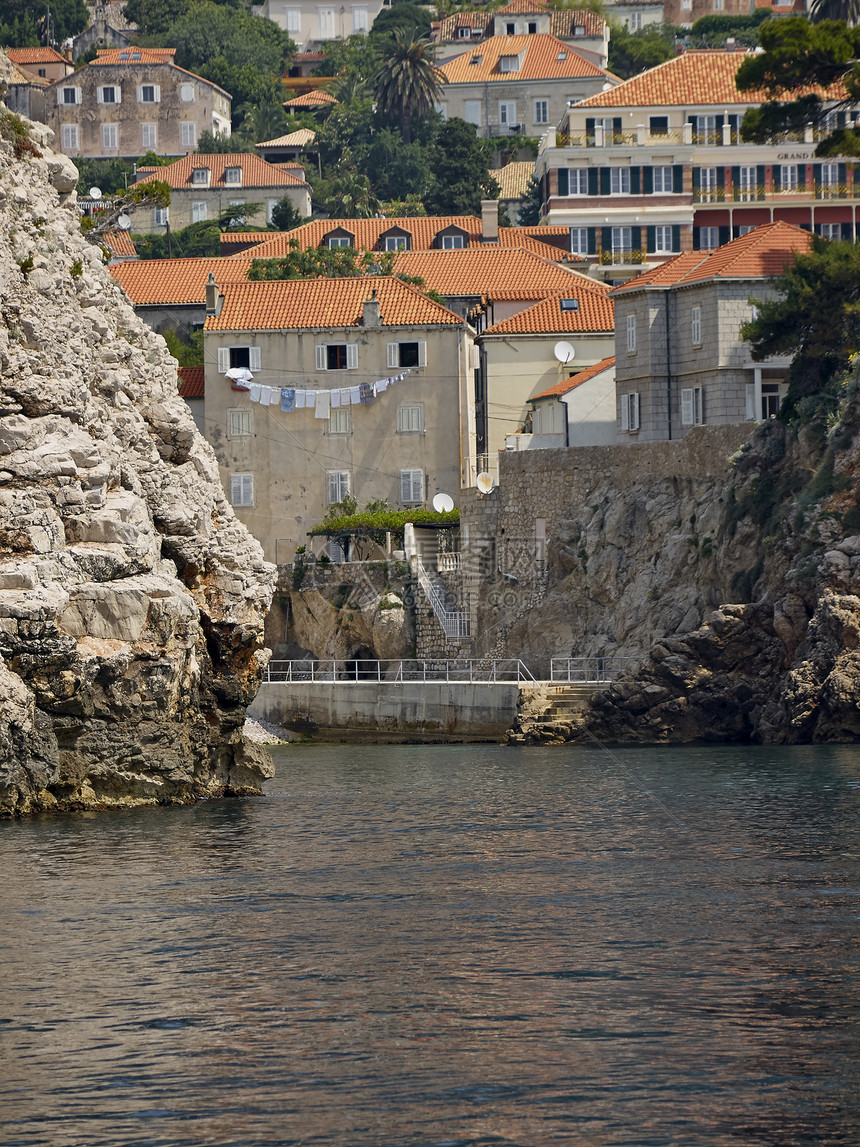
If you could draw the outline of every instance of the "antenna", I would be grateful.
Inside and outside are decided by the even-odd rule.
[[[94,186],[89,189],[89,194],[92,199],[97,200],[102,199],[102,191],[98,186]]]
[[[476,486],[479,492],[483,495],[491,493],[495,487],[495,481],[492,475],[487,472],[482,472],[477,475],[476,482]]]
[[[131,219],[129,215],[124,213],[117,218],[117,225],[120,230],[129,230],[131,225]]]
[[[440,492],[433,497],[432,503],[434,510],[438,512],[448,512],[454,509],[454,500],[448,493]]]
[[[572,361],[575,357],[575,349],[570,342],[560,341],[555,344],[553,351],[555,357],[561,364],[566,364]]]

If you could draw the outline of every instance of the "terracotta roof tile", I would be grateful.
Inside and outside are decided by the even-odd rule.
[[[97,49],[96,63],[114,64],[119,63],[155,63],[172,62],[176,52],[176,48],[142,48],[133,46],[126,48],[109,48]]]
[[[296,53],[292,58],[292,62],[317,62],[322,61],[325,57],[323,53],[316,51],[306,51]]]
[[[550,397],[561,397],[597,376],[615,365],[615,356],[606,358],[578,373],[562,381],[532,397],[531,402]]]
[[[575,333],[598,331],[610,332],[614,330],[614,305],[605,284],[579,277],[564,292],[545,299],[511,317],[489,327],[483,334],[494,335],[532,334],[537,335]],[[565,309],[562,303],[566,299],[576,299],[577,309]]]
[[[588,37],[602,37],[606,30],[606,20],[597,13],[585,10],[556,10],[551,13],[550,29],[551,34],[561,38],[574,38],[578,35]],[[581,27],[583,32],[577,32]]]
[[[24,85],[34,88],[45,87],[50,86],[51,82],[46,77],[42,77],[10,60],[10,74],[8,82],[11,85]]]
[[[606,107],[682,106],[690,107],[758,104],[770,98],[765,92],[739,92],[734,84],[737,71],[747,53],[716,50],[693,50],[660,64],[626,81],[611,90],[592,96],[576,105],[576,112],[583,108]],[[845,99],[844,89],[837,84],[819,93],[828,99]]]
[[[63,63],[72,66],[70,62],[55,49],[48,47],[36,47],[34,48],[9,48],[3,49],[8,58],[19,65],[49,63]]]
[[[377,292],[382,322],[384,326],[425,325],[453,326],[463,324],[460,316],[433,301],[415,288],[392,276],[340,278],[234,283],[222,287],[225,297],[219,317],[207,317],[206,331],[225,330],[317,329],[359,327],[364,302],[370,299],[373,289]]]
[[[458,28],[475,28],[485,32],[493,22],[493,14],[488,12],[462,12],[445,17],[439,24],[439,38],[443,41],[457,41],[456,32]],[[467,42],[465,37],[462,42]]]
[[[609,82],[616,79],[586,59],[567,43],[554,36],[543,34],[516,36],[493,36],[471,47],[465,52],[440,65],[447,83],[517,82],[535,79],[565,79],[579,77],[605,77]],[[499,57],[522,54],[522,65],[516,73],[499,71]]]
[[[316,134],[312,129],[302,128],[297,130],[273,139],[253,145],[258,148],[277,147],[303,147],[314,141]]]
[[[503,168],[490,171],[490,175],[498,181],[501,191],[500,199],[507,199],[522,198],[525,193],[529,179],[534,174],[535,166],[534,161],[516,162],[507,163]]]
[[[487,298],[497,301],[539,300],[553,293],[575,294],[583,282],[590,283],[599,291],[603,285],[521,248],[479,247],[456,250],[415,251],[399,253],[395,265],[396,271],[421,277],[427,287],[447,297]]]
[[[282,106],[296,108],[317,106],[322,105],[333,105],[338,103],[338,100],[327,92],[321,90],[317,90],[302,94],[284,102]]]
[[[192,171],[196,168],[210,168],[210,188],[225,187],[237,190],[251,188],[264,188],[280,186],[303,186],[305,182],[277,165],[270,164],[259,156],[249,153],[207,155],[190,154],[168,165],[159,167],[157,171],[137,182],[142,183],[155,179],[166,182],[173,188],[179,189],[191,186]],[[240,167],[242,171],[242,184],[226,184],[225,172],[228,167]]]
[[[180,382],[179,389],[179,395],[185,399],[205,398],[205,384],[204,379],[205,369],[202,365],[193,367],[179,367],[178,372]]]
[[[808,232],[782,220],[757,228],[712,251],[688,252],[666,262],[662,266],[626,282],[613,290],[613,296],[648,286],[665,287],[688,284],[715,278],[771,278],[779,275],[792,260],[794,254],[808,251],[813,237]]]
[[[246,281],[250,260],[246,258],[219,259],[215,258],[178,258],[143,260],[115,264],[109,267],[110,273],[123,288],[134,306],[157,305],[199,305],[205,303],[205,288],[210,271],[214,273],[219,286],[236,281]]]
[[[111,250],[116,257],[125,258],[137,258],[137,252],[128,230],[116,230],[105,233],[102,237],[106,246]]]
[[[498,16],[517,15],[539,14],[549,12],[549,7],[538,0],[511,0],[508,4],[498,10],[493,14]]]

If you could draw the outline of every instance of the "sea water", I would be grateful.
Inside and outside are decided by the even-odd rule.
[[[5,1146],[114,1147],[121,1145],[543,1145],[860,1145],[860,1046],[857,944],[860,927],[860,750],[852,747],[639,749],[292,746],[274,750],[278,771],[264,797],[164,808],[47,817],[0,825],[2,984],[0,992],[0,1140]]]

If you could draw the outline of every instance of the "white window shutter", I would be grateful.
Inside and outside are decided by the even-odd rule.
[[[625,394],[621,395],[620,407],[621,429],[624,431],[629,431],[629,395]]]
[[[326,346],[325,344],[315,345],[315,362],[316,370],[327,370],[327,361]]]
[[[703,424],[705,420],[704,417],[704,389],[700,387],[694,389],[694,420],[696,424]]]
[[[261,369],[261,348],[258,346],[251,346],[249,349],[249,368],[251,372],[259,372]]]
[[[683,388],[681,391],[681,423],[684,427],[692,425],[694,421],[693,398],[693,388]]]
[[[114,88],[114,102],[117,104],[121,104],[122,100],[122,91],[121,86],[117,85]]]
[[[139,85],[136,89],[136,94],[137,102],[143,102],[143,86]]]
[[[100,85],[97,89],[97,103],[101,105],[104,103],[103,94],[104,96],[104,88]]]
[[[328,502],[331,504],[339,501],[338,492],[339,481],[338,480],[338,472],[329,472],[328,477]]]
[[[631,402],[630,415],[630,429],[635,431],[639,429],[640,421],[639,417],[640,401],[640,396],[638,392],[635,392],[630,395]]]
[[[746,420],[755,420],[756,416],[755,405],[755,383],[746,384]]]
[[[401,502],[411,502],[412,480],[412,472],[408,470],[400,470],[401,488],[400,498]]]
[[[473,369],[480,369],[480,349],[478,345],[474,344],[470,347],[470,364]]]
[[[153,85],[154,91],[154,102],[160,102],[160,85]]]
[[[395,342],[387,344],[387,366],[396,368],[399,364],[399,344]]]
[[[225,347],[219,347],[217,352],[218,356],[218,369],[219,373],[226,373],[230,368],[230,357],[229,348]]]
[[[418,367],[425,367],[427,362],[426,349],[426,341],[418,341]]]
[[[347,369],[357,369],[358,363],[358,343],[346,343],[347,355]]]

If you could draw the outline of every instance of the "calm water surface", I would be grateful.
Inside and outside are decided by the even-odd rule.
[[[638,750],[425,747],[289,747],[276,752],[279,773],[263,798],[163,809],[58,817],[0,826],[2,980],[0,984],[0,1141],[5,1147],[197,1144],[454,1145],[799,1145],[860,1144],[860,1049],[857,944],[860,903],[860,748]]]

